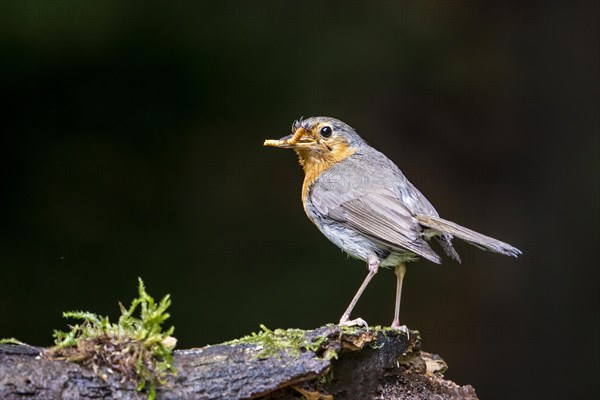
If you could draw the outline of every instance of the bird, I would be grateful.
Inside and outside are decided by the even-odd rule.
[[[272,139],[265,140],[264,146],[274,147],[294,150],[304,171],[304,178],[301,195],[305,213],[323,235],[351,257],[364,261],[369,272],[339,320],[339,326],[369,326],[363,318],[351,319],[352,311],[371,280],[381,268],[393,268],[396,276],[396,289],[394,315],[391,328],[408,332],[406,325],[401,325],[399,317],[403,282],[406,271],[406,263],[423,258],[438,264],[443,260],[430,245],[435,241],[450,259],[461,261],[452,243],[453,238],[458,238],[481,249],[517,258],[523,252],[509,244],[482,234],[440,217],[437,211],[427,199],[405,176],[394,162],[370,145],[349,125],[335,118],[319,117],[300,118],[292,123],[291,134],[276,140]]]

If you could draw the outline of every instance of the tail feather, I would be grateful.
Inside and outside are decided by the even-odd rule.
[[[442,248],[448,257],[455,260],[459,263],[461,263],[461,259],[459,255],[452,245],[452,240],[453,236],[449,234],[444,234],[435,238]]]
[[[517,257],[522,253],[520,250],[504,242],[479,233],[459,225],[455,223],[436,216],[418,214],[416,217],[420,224],[424,226],[440,232],[450,234],[482,249],[510,256]]]

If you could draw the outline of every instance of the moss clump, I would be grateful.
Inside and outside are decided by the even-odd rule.
[[[224,343],[233,345],[240,344],[248,344],[257,346],[259,351],[255,357],[260,358],[279,357],[284,354],[289,355],[295,358],[299,357],[302,351],[311,351],[317,353],[321,348],[327,337],[321,336],[312,339],[306,338],[306,331],[299,329],[279,329],[272,330],[261,324],[261,332],[254,332],[250,335]]]
[[[163,332],[162,325],[169,315],[166,311],[171,302],[168,294],[157,304],[146,292],[143,282],[139,279],[139,296],[132,301],[131,306],[126,309],[120,302],[121,315],[117,323],[111,323],[108,317],[101,316],[88,312],[77,311],[63,313],[64,318],[82,319],[82,323],[71,326],[68,332],[54,331],[55,345],[44,353],[47,357],[55,359],[64,359],[81,363],[91,368],[104,379],[114,372],[120,373],[123,381],[128,380],[135,382],[139,391],[146,390],[150,399],[154,399],[156,395],[156,386],[165,382],[167,375],[175,372],[172,360],[172,352],[177,340],[171,336],[174,326]],[[139,309],[139,317],[133,316]]]

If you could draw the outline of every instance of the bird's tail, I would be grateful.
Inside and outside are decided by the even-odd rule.
[[[522,253],[520,250],[506,243],[466,228],[455,223],[436,216],[426,215],[415,215],[420,224],[424,226],[440,232],[449,234],[466,241],[471,244],[482,249],[510,256],[517,257]]]

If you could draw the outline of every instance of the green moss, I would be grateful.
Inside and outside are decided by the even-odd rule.
[[[369,326],[366,330],[375,335],[381,332],[385,335],[390,332],[395,332],[397,331],[389,326],[381,326],[378,325],[374,326]],[[341,329],[343,334],[354,335],[366,329],[364,327],[354,326],[343,326],[342,324]],[[327,326],[335,326],[334,324],[330,324]]]
[[[327,333],[317,336],[311,335],[311,339],[306,336],[306,331],[299,329],[278,329],[272,330],[261,324],[261,331],[224,343],[228,345],[247,344],[256,346],[258,350],[256,357],[260,358],[279,357],[284,354],[297,358],[304,351],[311,351],[326,359],[337,358],[338,354],[334,347],[325,345],[328,339]],[[365,334],[365,328],[352,326],[338,326],[334,324],[328,324],[327,327],[338,327],[341,331],[342,336],[350,337]],[[390,332],[397,332],[390,327],[374,326],[369,328],[368,332],[370,336],[374,337],[380,332],[386,335]]]
[[[174,326],[163,332],[162,324],[170,317],[166,311],[171,303],[168,294],[157,304],[152,297],[146,293],[143,281],[139,279],[138,297],[133,300],[129,309],[120,304],[121,314],[117,323],[111,323],[108,317],[80,311],[62,313],[64,317],[81,320],[84,322],[71,326],[68,332],[54,331],[55,345],[44,354],[51,358],[59,358],[82,363],[97,372],[103,379],[107,379],[107,374],[117,370],[124,378],[135,382],[139,391],[146,390],[150,399],[154,399],[156,395],[156,386],[165,382],[167,375],[175,372],[172,360],[172,351],[177,341],[172,336]]]
[[[327,338],[326,336],[319,336],[311,340],[306,337],[306,331],[299,329],[278,329],[272,330],[261,324],[261,331],[253,333],[244,337],[224,343],[232,345],[241,344],[248,344],[257,346],[260,349],[256,356],[258,358],[279,357],[284,354],[290,355],[295,358],[299,357],[302,351],[307,351],[318,352]]]
[[[3,338],[1,339],[0,340],[0,344],[8,344],[23,345],[27,345],[15,338]]]

